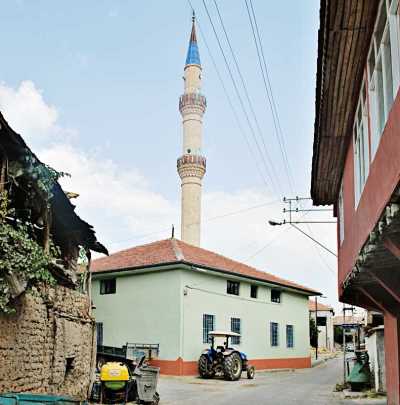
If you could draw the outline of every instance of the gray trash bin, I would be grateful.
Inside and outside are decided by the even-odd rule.
[[[153,401],[156,392],[160,368],[151,366],[144,366],[139,369],[141,370],[135,372],[137,384],[138,395],[140,400],[147,402]]]

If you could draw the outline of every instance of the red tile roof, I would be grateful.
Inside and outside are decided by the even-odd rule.
[[[317,311],[333,311],[333,308],[330,306],[324,304],[317,301]],[[309,300],[309,311],[315,311],[315,300]]]
[[[139,269],[145,267],[158,266],[175,263],[187,264],[255,279],[283,286],[298,289],[310,293],[310,295],[319,294],[319,292],[309,288],[256,269],[213,252],[188,244],[177,239],[166,239],[120,251],[105,257],[94,260],[91,265],[91,271],[94,273],[100,273],[121,270]]]

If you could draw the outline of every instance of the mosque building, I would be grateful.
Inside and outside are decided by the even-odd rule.
[[[181,183],[181,239],[171,238],[123,250],[92,262],[92,298],[94,302],[99,344],[118,347],[135,342],[155,343],[160,345],[159,357],[152,363],[161,367],[161,373],[173,375],[197,375],[197,361],[203,349],[209,345],[208,332],[215,330],[235,331],[242,335],[233,342],[240,351],[245,352],[257,369],[282,368],[305,368],[311,366],[309,346],[309,296],[321,295],[317,291],[238,262],[200,247],[202,181],[206,171],[206,159],[202,153],[202,124],[206,106],[206,97],[201,93],[202,73],[194,16],[184,71],[184,91],[179,100],[179,107],[183,123],[183,143],[182,154],[177,161],[177,168]]]

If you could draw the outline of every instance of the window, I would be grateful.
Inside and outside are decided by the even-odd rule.
[[[208,333],[214,330],[215,326],[215,315],[203,314],[203,343],[210,343],[211,339],[209,338]]]
[[[271,346],[278,346],[279,342],[278,329],[278,323],[272,322],[270,322],[270,342]]]
[[[278,303],[282,302],[281,301],[281,292],[280,290],[276,290],[272,289],[271,292],[271,302]]]
[[[327,319],[328,318],[324,317],[317,316],[317,326],[326,326],[327,324]]]
[[[340,189],[338,201],[338,209],[339,229],[339,234],[340,244],[343,242],[344,238],[345,227],[344,220],[344,208],[343,189],[343,181],[342,183]]]
[[[251,289],[250,294],[251,298],[257,298],[258,292],[258,286],[255,285],[251,285]]]
[[[366,101],[365,85],[363,82],[359,103],[357,108],[353,132],[354,142],[354,165],[355,187],[355,205],[357,206],[367,179],[369,170],[369,149],[368,126],[367,110]]]
[[[241,334],[241,319],[239,318],[231,318],[231,331],[237,333]],[[231,339],[231,343],[236,345],[240,344],[240,337],[232,337]]]
[[[116,278],[114,278],[110,279],[100,280],[100,294],[104,295],[105,294],[115,294],[116,292]]]
[[[287,348],[293,348],[294,346],[294,329],[293,325],[286,325],[286,344]]]
[[[96,322],[96,329],[97,343],[98,347],[99,345],[102,346],[103,344],[103,323],[101,322]]]
[[[400,78],[399,68],[400,64],[399,49],[399,28],[398,1],[393,1],[383,0],[380,5],[373,35],[367,63],[369,83],[369,94],[371,106],[371,122],[372,126],[371,143],[372,148],[371,155],[373,157],[376,151],[391,108],[393,103],[394,96],[397,92],[399,86]]]
[[[235,281],[232,281],[228,280],[227,283],[227,294],[237,295],[237,296],[239,295],[239,291],[240,283]]]

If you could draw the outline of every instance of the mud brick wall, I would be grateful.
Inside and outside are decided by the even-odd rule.
[[[93,345],[94,337],[94,321],[89,315],[89,301],[87,296],[73,290],[60,286],[56,287],[36,290],[23,295],[18,301],[16,314],[10,316],[0,315],[0,392],[27,392],[69,395],[79,399],[86,399],[89,387],[94,359]]]

